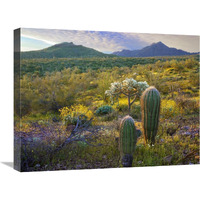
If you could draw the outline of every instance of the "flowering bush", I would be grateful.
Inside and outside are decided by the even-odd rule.
[[[76,124],[77,122],[78,117],[81,117],[83,121],[89,120],[90,119],[94,116],[91,110],[89,110],[86,106],[79,104],[74,106],[68,107],[63,107],[63,108],[58,111],[60,111],[60,115],[63,120],[64,120],[67,125],[70,124]]]
[[[175,101],[173,100],[169,100],[163,99],[161,102],[161,116],[165,118],[170,118],[179,114],[179,110],[177,106]]]
[[[125,112],[128,111],[128,106],[127,101],[128,103],[127,99],[123,98],[117,100],[119,101],[117,102],[113,105],[113,109],[114,108],[119,111]]]

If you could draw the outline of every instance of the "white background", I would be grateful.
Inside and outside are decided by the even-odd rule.
[[[13,157],[13,50],[13,29],[20,27],[35,28],[48,28],[84,30],[134,32],[145,33],[183,34],[196,35],[200,35],[199,22],[199,0],[169,0],[165,1],[157,0],[125,0],[121,1],[113,0],[83,0],[63,1],[59,0],[53,1],[44,1],[40,0],[28,1],[17,0],[17,1],[6,0],[0,2],[0,19],[1,23],[0,42],[0,115],[0,199],[21,199],[35,200],[42,199],[94,199],[124,199],[197,199],[199,195],[199,179],[200,181],[199,165],[193,166],[148,167],[142,168],[120,169],[88,170],[46,172],[20,173],[15,171],[10,167]]]

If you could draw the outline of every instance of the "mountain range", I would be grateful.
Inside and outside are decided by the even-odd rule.
[[[98,51],[94,49],[90,48],[80,45],[76,45],[72,43],[65,42],[63,43],[57,44],[47,48],[40,50],[35,51],[21,52],[21,58],[23,59],[44,58],[70,58],[91,57],[113,57],[117,56],[124,57],[145,57],[166,56],[178,56],[187,55],[198,54],[196,53],[190,53],[179,49],[173,48],[171,48],[162,43],[163,42],[154,43],[139,50],[125,50],[114,52],[111,54],[106,54]]]
[[[191,55],[196,53],[190,53],[179,49],[173,48],[171,48],[167,46],[161,42],[157,42],[159,43],[154,43],[149,46],[147,46],[139,50],[125,50],[114,52],[112,53],[115,55],[125,57],[147,57],[164,56],[174,56]]]
[[[81,45],[76,45],[71,42],[70,43],[66,42],[62,42],[64,43],[57,44],[47,48],[41,50],[33,51],[21,52],[21,58],[24,59],[43,58],[67,58],[86,57],[113,57],[113,55],[105,54],[91,48],[85,47]]]

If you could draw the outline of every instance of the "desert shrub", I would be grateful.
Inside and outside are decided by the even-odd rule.
[[[191,89],[184,89],[182,93],[189,96],[193,94],[193,90],[192,92]]]
[[[130,114],[134,119],[138,119],[141,118],[141,108],[140,104],[136,104],[138,105],[133,105],[132,108],[132,110]]]
[[[190,114],[194,113],[198,113],[199,111],[199,104],[198,100],[186,98],[185,96],[180,96],[175,99],[175,100],[178,108],[180,109],[181,113]]]
[[[197,87],[199,86],[199,73],[197,72],[195,73],[190,73],[189,76],[190,83],[194,86]]]
[[[117,110],[123,112],[124,112],[128,111],[128,105],[122,104],[120,104],[116,106]]]
[[[55,115],[56,116],[52,116],[52,118],[51,118],[53,122],[59,122],[60,121],[60,117]]]
[[[32,101],[25,99],[21,99],[20,101],[19,99],[15,105],[15,114],[21,118],[25,116],[30,114],[31,112],[31,107],[30,102]]]
[[[94,117],[94,116],[91,110],[90,111],[87,107],[80,104],[74,106],[72,106],[68,108],[69,107],[65,107],[59,110],[60,112],[60,116],[62,120],[63,118],[63,122],[64,121],[66,125],[72,124],[76,124],[79,116],[80,119],[81,117],[82,122],[84,122]]]
[[[114,106],[113,106],[117,111],[122,112],[127,112],[128,110],[128,108],[127,99],[120,99],[117,103],[116,102]]]
[[[105,105],[100,107],[96,110],[96,114],[99,115],[105,115],[113,112],[114,110],[111,106],[107,105]]]
[[[20,123],[16,123],[16,126],[15,127],[20,130],[27,133],[31,131],[30,130],[31,124],[27,122],[28,123],[24,123],[23,121],[23,117],[21,121],[20,119]]]
[[[161,113],[160,113],[163,118],[170,118],[178,115],[179,114],[179,110],[177,106],[175,101],[174,100],[170,100],[164,99],[161,101]]]
[[[199,90],[200,89],[195,88],[191,88],[191,90],[195,95],[195,93],[198,94]]]
[[[190,69],[194,67],[196,65],[198,65],[198,62],[196,61],[192,58],[193,59],[187,59],[185,62],[185,67],[186,67]]]
[[[102,121],[111,121],[118,118],[118,113],[115,111],[112,112],[106,115],[101,116],[100,119]]]

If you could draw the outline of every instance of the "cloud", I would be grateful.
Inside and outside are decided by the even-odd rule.
[[[118,38],[118,34],[117,33],[112,35],[112,37],[108,32],[104,32],[84,31],[62,30],[39,29],[22,29],[22,36],[27,37],[34,39],[40,40],[47,43],[52,44],[54,44],[64,42],[73,42],[74,44],[81,45],[88,47],[93,48],[100,51],[105,51],[110,52],[121,49],[126,46],[121,45]]]
[[[22,36],[29,38],[36,39],[51,45],[58,43],[67,42],[73,42],[74,44],[81,45],[95,49],[102,52],[109,52],[118,51],[124,49],[129,49],[131,50],[136,49],[140,49],[154,42],[162,41],[164,43],[168,46],[177,48],[192,52],[195,51],[199,51],[199,36],[187,36],[156,34],[134,33],[107,32],[87,31],[66,30],[46,29],[36,29],[22,28]]]
[[[40,40],[30,37],[26,37],[22,36],[21,39],[21,51],[30,51],[42,49],[48,47],[52,45],[52,43],[50,43]]]

